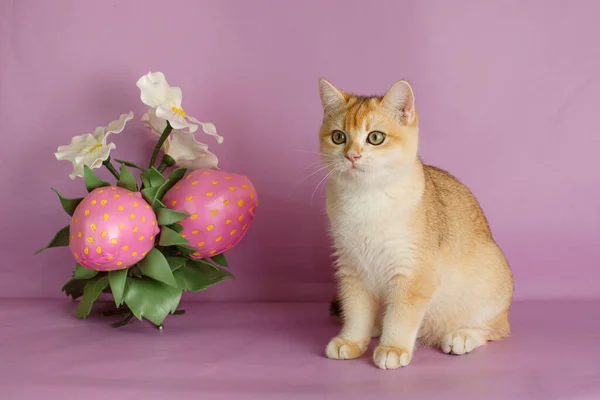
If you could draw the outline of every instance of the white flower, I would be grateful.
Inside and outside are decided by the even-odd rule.
[[[197,141],[194,134],[177,129],[173,129],[168,139],[164,142],[163,147],[164,152],[175,160],[176,165],[187,168],[191,170],[202,169],[218,169],[218,159],[216,155],[209,151],[207,145]],[[150,128],[155,135],[159,137],[166,126],[166,122],[155,115],[154,109],[150,108],[147,114],[142,115],[142,120],[146,127]]]
[[[186,129],[192,133],[196,131],[199,124],[205,133],[216,137],[217,141],[221,143],[223,138],[217,134],[214,124],[201,122],[195,118],[188,115],[182,108],[182,90],[178,87],[170,87],[163,73],[161,72],[150,72],[138,79],[136,84],[141,92],[141,99],[144,104],[154,109],[157,117],[169,121],[173,129]]]
[[[105,127],[97,127],[93,134],[88,133],[83,135],[73,137],[69,145],[60,146],[55,154],[56,160],[65,160],[73,162],[73,172],[69,175],[71,179],[84,176],[84,166],[86,165],[92,169],[101,167],[103,162],[109,157],[111,151],[117,147],[114,143],[107,143],[107,138],[111,133],[118,134],[123,130],[127,122],[133,118],[133,112],[121,115],[119,119],[111,122]]]

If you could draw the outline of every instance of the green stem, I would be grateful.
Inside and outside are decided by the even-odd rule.
[[[104,316],[108,316],[125,314],[129,312],[132,312],[127,308],[121,308],[117,309],[105,311],[101,314]]]
[[[118,180],[120,179],[120,175],[113,165],[112,165],[110,157],[108,157],[103,163],[116,179]]]
[[[133,318],[134,314],[132,313],[130,313],[125,319],[121,321],[111,325],[113,328],[117,328],[125,325]]]
[[[167,168],[171,166],[175,165],[175,161],[170,155],[166,154],[165,153],[159,165],[158,170],[158,171],[162,173]]]
[[[156,159],[161,148],[165,141],[166,141],[172,130],[172,128],[169,122],[170,121],[167,121],[167,125],[164,130],[157,143],[155,147],[148,167],[149,168],[153,167],[156,161]]]

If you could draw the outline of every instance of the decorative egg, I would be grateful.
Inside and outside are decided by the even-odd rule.
[[[192,257],[199,258],[205,258],[217,255],[231,248],[240,242],[252,224],[258,203],[257,195],[254,187],[246,176],[214,170],[201,169],[190,172],[164,195],[163,202],[167,207],[191,215],[179,223],[183,226],[182,236],[186,238],[197,251]]]
[[[81,202],[75,210],[70,226],[70,236],[69,247],[75,259],[80,265],[94,270],[105,271],[127,268],[142,260],[154,246],[155,237],[160,232],[156,216],[149,204],[144,200],[139,192],[134,192],[118,187],[111,186],[98,188],[89,193]]]

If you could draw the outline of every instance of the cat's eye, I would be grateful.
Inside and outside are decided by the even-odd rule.
[[[376,146],[381,145],[384,141],[386,137],[387,136],[383,133],[378,131],[372,131],[374,132],[370,132],[367,138],[367,142],[371,144]]]
[[[337,130],[332,133],[332,140],[334,144],[339,145],[340,145],[346,142],[346,135],[344,132]]]

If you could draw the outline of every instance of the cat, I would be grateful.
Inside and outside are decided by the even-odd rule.
[[[334,254],[335,277],[339,287],[337,298],[331,305],[331,312],[341,317],[342,329],[326,346],[325,355],[331,359],[355,359],[365,354],[372,337],[379,336],[379,344],[373,352],[373,363],[382,370],[407,366],[411,362],[416,344],[439,348],[446,354],[464,355],[489,341],[500,340],[510,335],[509,312],[514,292],[512,272],[502,251],[495,241],[480,205],[469,189],[446,171],[423,164],[418,154],[419,142],[418,116],[412,87],[406,80],[398,81],[382,96],[359,96],[343,92],[322,78],[318,83],[324,114],[319,136],[321,157],[329,176],[326,192],[326,208]]]

